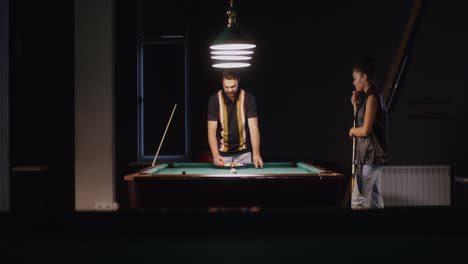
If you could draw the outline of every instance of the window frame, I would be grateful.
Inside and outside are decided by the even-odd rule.
[[[138,161],[142,162],[153,161],[156,153],[149,155],[145,155],[144,146],[145,139],[144,130],[144,104],[145,100],[144,93],[144,50],[146,46],[171,45],[182,45],[184,52],[184,104],[185,113],[184,111],[185,143],[185,151],[179,155],[158,155],[157,160],[166,161],[185,161],[189,160],[190,147],[189,134],[190,129],[189,118],[189,92],[188,69],[188,37],[187,30],[185,35],[160,36],[156,38],[144,38],[142,35],[139,39],[137,47],[137,108],[137,139],[137,152]],[[170,133],[170,124],[167,132]]]

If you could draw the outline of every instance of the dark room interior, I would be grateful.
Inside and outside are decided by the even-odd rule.
[[[240,69],[240,87],[256,97],[263,161],[274,163],[288,162],[312,164],[343,176],[339,192],[333,184],[323,185],[313,192],[300,182],[291,184],[290,200],[300,188],[310,192],[310,201],[324,198],[311,207],[279,206],[253,213],[235,209],[214,213],[190,205],[196,198],[179,197],[184,208],[134,208],[130,175],[150,166],[157,151],[159,163],[212,163],[207,132],[208,98],[222,88],[221,69],[212,67],[209,47],[227,25],[228,0],[99,0],[0,0],[0,101],[0,195],[1,248],[5,256],[24,261],[49,257],[43,252],[50,247],[67,254],[77,254],[77,260],[86,262],[90,254],[101,260],[154,260],[149,251],[158,252],[160,259],[175,261],[278,262],[305,260],[342,261],[373,255],[387,262],[401,259],[422,260],[466,258],[462,253],[467,238],[465,213],[468,206],[467,132],[468,60],[466,29],[468,4],[464,1],[409,0],[389,1],[234,1],[239,29],[256,44],[250,67]],[[353,89],[352,65],[364,54],[377,59],[376,83],[388,92],[388,165],[383,210],[354,211],[349,208],[346,189],[351,185],[353,141],[347,133],[353,125],[353,110],[350,100]],[[210,193],[202,183],[188,188],[175,187],[175,197],[196,188],[198,193]],[[362,252],[361,244],[365,242],[373,253]],[[330,195],[333,206],[320,206]],[[248,190],[235,190],[247,198]],[[89,253],[75,253],[78,246]],[[23,254],[22,249],[27,249],[34,254]],[[255,184],[250,192],[260,191]],[[276,188],[290,188],[280,184]]]

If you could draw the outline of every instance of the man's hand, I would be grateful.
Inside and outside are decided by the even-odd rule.
[[[221,155],[216,155],[218,156],[213,156],[213,161],[216,166],[224,166],[224,161]]]
[[[253,158],[253,162],[256,168],[263,168],[263,161],[260,155],[258,154],[256,155],[254,155]]]

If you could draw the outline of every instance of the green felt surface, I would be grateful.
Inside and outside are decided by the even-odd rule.
[[[303,163],[272,162],[268,163],[264,163],[264,167],[260,169],[255,168],[254,164],[246,164],[246,166],[237,168],[237,174],[314,174],[322,172],[324,171]],[[230,169],[229,167],[218,167],[211,163],[174,163],[172,164],[162,164],[158,166],[141,172],[147,174],[182,174],[184,170],[186,174],[203,174],[205,175],[214,174],[212,175],[229,173]]]

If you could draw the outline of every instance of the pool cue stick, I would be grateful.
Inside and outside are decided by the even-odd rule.
[[[355,162],[356,150],[356,136],[353,137],[353,142],[352,165],[352,169],[351,188],[351,194],[354,189],[355,179],[355,172],[356,166]],[[356,107],[353,107],[354,111],[353,126],[354,129],[356,126],[356,117],[359,100],[357,100],[356,103]]]
[[[154,166],[159,153],[161,147],[165,137],[167,131],[170,123],[171,123],[172,118],[177,106],[177,104],[175,104],[169,120],[164,132],[163,136],[160,143],[157,151],[153,161],[152,166]]]
[[[352,152],[353,150],[352,157],[352,171],[351,178],[348,182],[346,187],[344,199],[342,200],[341,205],[342,208],[346,208],[351,205],[350,204],[352,193],[354,186],[354,182],[355,166],[354,162],[355,158],[356,142],[356,137],[353,137],[353,141]],[[356,127],[356,117],[357,109],[354,109],[353,127]]]
[[[356,138],[354,135],[353,139],[352,154],[352,170],[351,187],[351,194],[354,188],[355,180],[355,162],[356,144]],[[356,110],[354,114],[353,126],[355,129],[356,125],[356,121],[355,123],[356,117]]]

